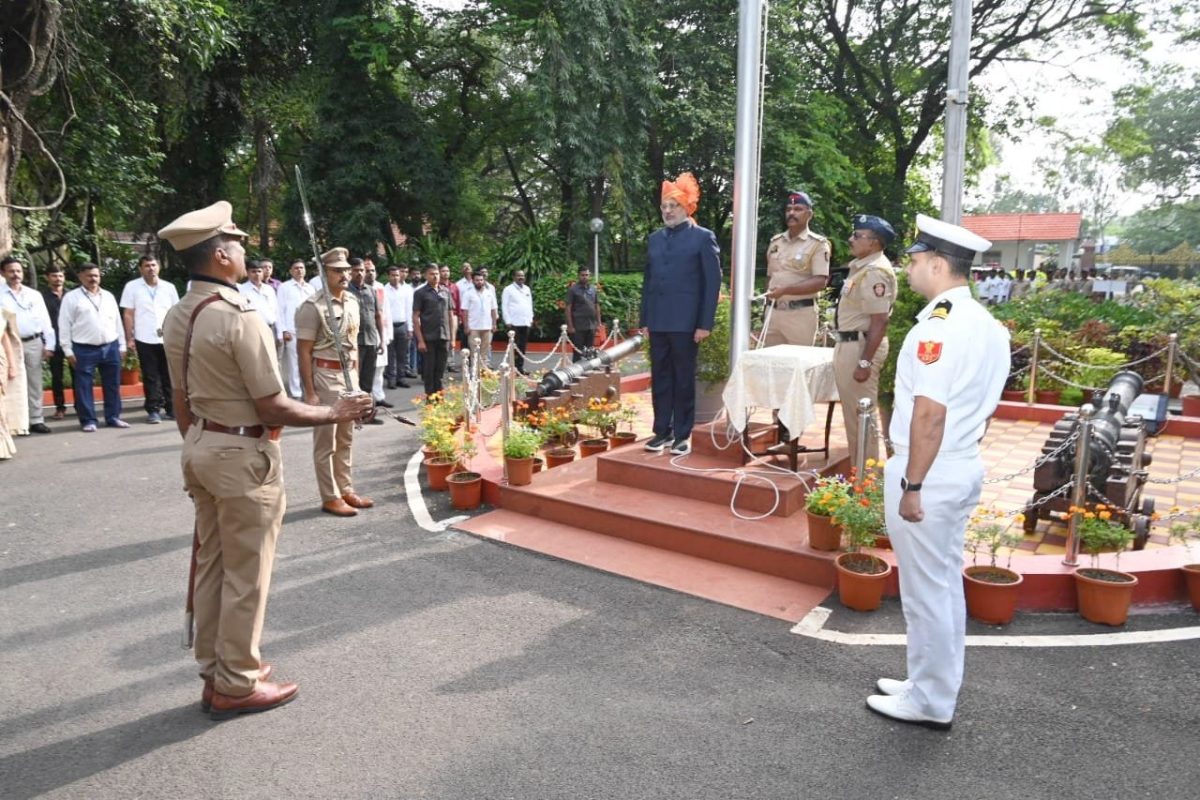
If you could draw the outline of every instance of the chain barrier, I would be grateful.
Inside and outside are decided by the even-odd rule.
[[[1154,352],[1137,360],[1117,365],[1098,365],[1081,362],[1059,352],[1042,340],[1039,346],[1060,361],[1085,369],[1097,369],[1101,370],[1120,369],[1126,369],[1147,362],[1160,356],[1169,350],[1169,346],[1165,346]]]
[[[1039,370],[1040,376],[1043,375],[1063,385],[1073,387],[1084,391],[1091,392],[1098,391],[1102,387],[1088,386],[1072,381],[1057,374],[1046,367],[1044,363],[1039,365]]]
[[[986,485],[1006,482],[1018,477],[1027,474],[1064,453],[1074,443],[1078,440],[1078,429],[1069,438],[1049,453],[1039,457],[1030,465],[1015,472],[994,478],[987,478],[982,482]]]
[[[1148,484],[1165,485],[1172,485],[1177,484],[1194,477],[1200,475],[1200,466],[1198,468],[1186,473],[1170,478],[1147,478],[1145,482]]]

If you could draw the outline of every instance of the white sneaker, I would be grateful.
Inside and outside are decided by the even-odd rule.
[[[890,696],[897,696],[905,694],[912,688],[912,682],[909,680],[899,680],[888,678],[879,678],[876,683],[876,687],[882,694]]]
[[[953,720],[939,720],[928,716],[913,707],[908,700],[907,695],[896,696],[878,695],[869,696],[866,702],[869,709],[878,714],[900,722],[908,723],[922,726],[937,730],[950,730]]]

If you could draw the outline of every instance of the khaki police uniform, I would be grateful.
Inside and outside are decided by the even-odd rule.
[[[333,334],[327,322],[327,309],[331,301],[335,316],[340,322],[340,334],[344,352],[353,360],[360,324],[360,305],[351,291],[344,291],[340,299],[332,301],[323,289],[302,303],[295,314],[296,339],[313,341],[313,381],[320,403],[331,405],[344,393],[358,386],[357,364],[350,360],[351,386],[346,386],[334,342]],[[354,492],[351,478],[353,431],[352,421],[313,427],[313,458],[318,486],[323,503],[337,500]]]
[[[885,335],[871,358],[870,378],[860,383],[853,378],[863,354],[871,316],[875,314],[890,314],[895,302],[897,287],[895,273],[888,258],[881,251],[866,258],[851,260],[849,274],[843,284],[836,311],[837,340],[833,360],[835,376],[851,458],[856,456],[858,444],[858,400],[868,397],[877,407],[879,375],[889,351],[889,342]],[[867,441],[865,457],[877,459],[879,451],[877,435]]]
[[[254,692],[262,663],[259,648],[276,544],[286,506],[278,428],[267,428],[258,417],[253,400],[283,392],[273,333],[233,285],[194,277],[188,294],[168,312],[163,325],[163,338],[173,386],[185,387],[194,421],[185,436],[181,460],[185,487],[195,504],[198,547],[194,587],[195,655],[203,678],[212,679],[216,692],[236,697]],[[185,377],[184,368],[188,326],[199,303],[208,302],[195,316]]]
[[[827,238],[806,229],[794,238],[786,231],[773,236],[767,248],[767,267],[768,289],[789,287],[815,276],[828,276],[831,247]],[[813,346],[818,326],[817,292],[805,295],[784,295],[775,302],[768,328],[765,333],[764,345],[790,344]]]

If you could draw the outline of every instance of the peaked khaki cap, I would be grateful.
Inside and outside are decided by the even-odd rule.
[[[238,229],[232,220],[232,204],[222,200],[202,209],[186,213],[158,231],[159,238],[167,240],[177,252],[184,250],[218,235],[227,235],[248,238],[248,234]]]
[[[349,252],[347,248],[341,247],[336,247],[325,253],[321,257],[323,265],[329,269],[350,269],[351,267],[348,261]]]

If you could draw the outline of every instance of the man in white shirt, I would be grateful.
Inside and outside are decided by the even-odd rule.
[[[96,432],[97,420],[93,398],[94,372],[97,367],[101,370],[106,425],[116,428],[129,428],[128,424],[120,418],[122,406],[119,392],[121,361],[127,347],[123,335],[120,309],[115,296],[100,287],[100,268],[93,263],[84,263],[75,272],[81,285],[64,296],[59,314],[59,330],[62,348],[73,370],[74,404],[83,432]]]
[[[279,316],[278,299],[274,289],[264,281],[264,270],[259,262],[252,262],[247,269],[247,280],[238,286],[240,293],[247,298],[251,307],[257,310],[274,333],[278,344],[282,341],[278,324]]]
[[[393,264],[388,269],[388,285],[384,287],[384,306],[391,318],[392,330],[392,340],[388,350],[388,361],[384,376],[387,388],[411,388],[405,379],[409,370],[409,344],[411,333],[412,303],[413,288],[407,281],[407,268],[401,265]]]
[[[21,340],[26,383],[29,426],[27,430],[15,430],[16,435],[26,435],[30,432],[49,434],[52,430],[45,424],[43,409],[43,360],[52,357],[56,346],[56,339],[52,322],[44,299],[40,292],[23,285],[24,267],[20,260],[12,257],[6,257],[0,264],[6,284],[0,292],[0,304],[16,315],[18,331]]]
[[[379,311],[381,326],[380,332],[382,348],[377,360],[371,390],[372,397],[378,407],[391,408],[395,406],[387,400],[384,390],[384,376],[390,365],[391,346],[394,334],[391,314],[384,293],[385,286],[377,280],[377,270],[372,257],[364,256],[363,261],[365,272],[365,284],[371,287],[375,295],[376,307]]]
[[[517,351],[514,355],[515,368],[520,373],[525,375],[523,354],[527,348],[529,330],[533,322],[533,301],[530,287],[525,284],[525,272],[518,270],[514,275],[513,283],[503,289],[501,300],[501,312],[503,321],[508,328],[515,332],[514,342]]]
[[[292,279],[282,283],[277,295],[279,311],[279,334],[282,341],[281,362],[281,372],[287,383],[288,395],[295,399],[303,399],[296,349],[295,324],[295,314],[300,305],[307,299],[315,294],[315,290],[311,283],[306,281],[306,267],[303,259],[296,259],[291,263],[289,271]]]
[[[475,349],[475,339],[479,340],[479,356],[484,366],[491,367],[491,344],[498,316],[494,293],[488,292],[484,274],[479,270],[472,277],[472,286],[462,296],[461,302],[468,328],[468,340],[470,348]]]
[[[139,259],[138,266],[141,277],[127,282],[122,292],[120,306],[123,310],[124,329],[127,348],[136,350],[143,382],[148,424],[159,424],[163,416],[173,420],[172,389],[162,337],[162,326],[168,310],[180,300],[174,284],[158,279],[159,264],[154,256],[144,255]]]

